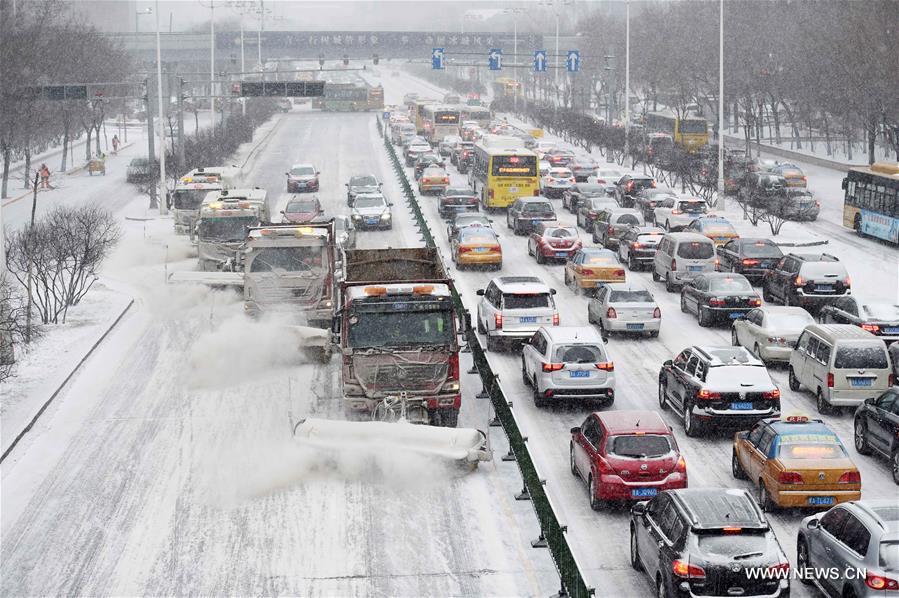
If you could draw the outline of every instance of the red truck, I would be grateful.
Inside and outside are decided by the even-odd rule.
[[[359,249],[345,251],[345,278],[341,284],[340,308],[333,323],[334,342],[342,355],[342,385],[347,407],[353,411],[376,413],[387,402],[400,398],[407,402],[404,413],[419,414],[414,419],[434,425],[456,427],[461,402],[457,316],[452,297],[452,284],[436,251],[431,248],[403,248],[399,249]]]

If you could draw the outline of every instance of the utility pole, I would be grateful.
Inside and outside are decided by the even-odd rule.
[[[630,79],[629,58],[629,48],[630,44],[629,31],[629,12],[630,0],[626,0],[626,46],[625,69],[625,97],[624,116],[625,122],[624,126],[625,130],[624,153],[626,157],[629,156],[629,133],[630,127],[629,104]]]
[[[723,71],[724,65],[724,1],[720,0],[719,5],[719,75],[718,106],[718,171],[717,190],[720,209],[724,211],[726,207],[726,203],[724,189],[724,75]]]
[[[151,79],[148,77],[145,81],[146,95],[147,119],[148,158],[151,165],[156,161],[155,143],[155,133],[153,125],[154,120],[153,109],[153,104],[151,94]],[[157,197],[155,185],[150,185],[150,208],[157,208]]]
[[[260,0],[259,18],[260,18],[257,41],[258,62],[261,69],[262,66],[262,32],[264,28],[264,17],[265,11],[264,4],[264,0]]]
[[[160,157],[160,187],[159,214],[163,216],[168,214],[165,154],[165,140],[163,119],[165,114],[165,108],[163,102],[162,68],[161,61],[161,43],[159,17],[159,9],[158,0],[156,0],[156,49],[157,73],[158,113]]]
[[[178,153],[177,157],[179,170],[180,174],[184,172],[186,163],[185,154],[185,137],[184,114],[184,79],[179,76],[178,81],[178,120],[179,142],[177,148]]]
[[[244,30],[243,15],[241,15],[240,24],[240,39],[241,61],[241,78],[245,77],[246,70],[245,63],[244,40]],[[242,116],[246,116],[246,98],[240,98]]]
[[[214,85],[215,81],[215,38],[214,15],[214,0],[210,0],[211,17],[210,22],[210,96],[215,96],[215,91]],[[214,130],[215,122],[215,118],[214,97],[210,97],[210,110],[211,124]]]

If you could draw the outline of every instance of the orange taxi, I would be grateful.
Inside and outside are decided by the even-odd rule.
[[[766,512],[778,507],[827,508],[845,502],[861,499],[861,475],[837,435],[823,421],[802,416],[789,416],[784,418],[768,418],[760,420],[750,431],[738,432],[734,438],[732,458],[732,475],[738,479],[748,479],[758,486],[758,502]]]
[[[619,283],[625,281],[625,270],[617,260],[616,254],[610,249],[592,248],[582,248],[569,258],[565,265],[564,277],[566,286],[572,287],[577,291],[594,291],[600,285],[610,283]]]
[[[498,271],[502,265],[502,251],[497,234],[492,228],[480,226],[461,228],[451,243],[453,260],[458,268],[477,266],[486,266]]]
[[[419,193],[423,195],[427,192],[436,192],[441,193],[445,191],[449,184],[449,177],[447,172],[442,167],[436,166],[430,166],[424,169],[418,182],[419,189]]]
[[[695,219],[688,226],[683,229],[686,232],[695,232],[704,235],[713,241],[717,248],[730,241],[739,237],[739,235],[731,223],[725,218],[713,215],[706,215]]]

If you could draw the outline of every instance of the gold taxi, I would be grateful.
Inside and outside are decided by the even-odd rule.
[[[502,265],[502,251],[497,234],[492,228],[480,226],[461,228],[456,236],[452,239],[451,244],[453,261],[459,269],[474,266],[487,266],[498,271]]]
[[[582,248],[569,258],[565,265],[564,277],[566,286],[572,287],[577,291],[593,291],[600,285],[610,283],[619,283],[625,281],[625,270],[618,261],[615,253],[609,249],[591,248]]]
[[[734,438],[732,458],[732,475],[738,479],[749,479],[757,486],[759,503],[766,512],[781,507],[828,508],[840,503],[861,499],[861,476],[837,435],[821,420],[795,415],[782,418],[768,418],[760,420],[751,430],[737,433]]]
[[[739,235],[731,223],[726,219],[722,217],[711,215],[706,215],[698,218],[692,221],[688,226],[683,229],[686,232],[695,232],[704,235],[713,241],[717,248],[732,240],[739,238]]]
[[[427,192],[436,192],[441,193],[445,191],[449,184],[449,177],[446,170],[438,166],[431,166],[424,169],[418,183],[419,189],[419,193],[423,194]]]

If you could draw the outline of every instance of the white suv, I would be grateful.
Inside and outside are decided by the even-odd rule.
[[[708,213],[708,204],[700,198],[686,198],[666,197],[654,210],[653,214],[655,226],[662,227],[669,231],[682,230],[694,220]]]
[[[528,339],[542,326],[558,326],[560,321],[559,314],[553,298],[557,290],[548,287],[540,278],[529,276],[503,276],[492,279],[486,289],[478,289],[477,294],[482,297],[478,305],[477,318],[478,332],[487,336],[487,350],[496,351],[503,345],[519,344]]]
[[[525,384],[533,387],[535,405],[541,407],[549,403],[571,399],[599,401],[605,406],[611,405],[614,399],[615,378],[613,362],[599,333],[592,327],[541,327],[522,348],[522,374]]]

